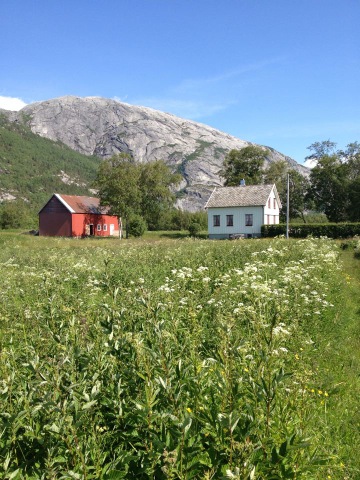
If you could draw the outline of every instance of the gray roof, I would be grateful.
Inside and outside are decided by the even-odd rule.
[[[215,187],[210,197],[205,206],[205,208],[227,207],[248,206],[265,206],[272,190],[274,188],[277,201],[281,207],[281,203],[276,188],[275,183],[271,185],[253,185],[245,186],[223,187]]]

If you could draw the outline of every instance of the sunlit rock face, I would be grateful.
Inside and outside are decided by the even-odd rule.
[[[68,96],[28,105],[18,112],[11,112],[11,119],[28,123],[34,133],[53,140],[62,142],[71,148],[87,155],[96,155],[102,158],[108,158],[121,152],[130,153],[138,163],[162,159],[175,171],[181,173],[183,180],[177,187],[177,206],[186,210],[195,211],[201,209],[207,200],[214,186],[223,184],[220,174],[226,153],[232,149],[240,149],[252,144],[205,125],[180,118],[170,114],[139,106],[135,106],[113,100],[95,97],[82,98],[71,96]],[[267,161],[285,160],[304,173],[307,169],[272,148],[267,147],[271,151]]]

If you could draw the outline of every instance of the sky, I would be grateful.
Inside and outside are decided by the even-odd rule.
[[[65,0],[2,0],[0,7],[0,108],[17,110],[26,104],[66,95],[103,97],[156,109],[208,125],[242,139],[271,147],[301,163],[310,152],[308,147],[315,142],[330,139],[343,149],[348,143],[360,140],[360,0]]]

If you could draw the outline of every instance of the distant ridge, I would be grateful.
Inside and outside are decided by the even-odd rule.
[[[90,195],[94,194],[93,186],[100,159],[92,156],[86,156],[69,148],[64,144],[40,137],[32,132],[29,127],[19,122],[9,122],[7,112],[0,110],[0,201],[22,199],[35,211],[39,210],[54,192],[59,191],[65,194]]]
[[[30,126],[32,132],[55,141],[59,141],[82,154],[106,158],[121,152],[130,153],[137,162],[146,162],[158,159],[164,160],[173,170],[181,173],[183,179],[178,188],[178,206],[186,210],[194,211],[203,207],[214,186],[222,185],[222,180],[219,175],[226,153],[232,149],[240,149],[252,144],[205,125],[180,118],[174,115],[144,107],[131,105],[113,100],[96,97],[84,97],[67,96],[28,105],[18,112],[11,112],[8,116],[12,121],[23,122]],[[295,168],[304,173],[308,170],[288,157],[267,146],[270,152],[267,162],[286,160]]]

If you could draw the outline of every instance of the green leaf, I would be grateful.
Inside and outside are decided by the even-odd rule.
[[[89,409],[96,404],[97,404],[97,400],[93,400],[89,402],[87,402],[82,406],[82,410],[87,410]]]

